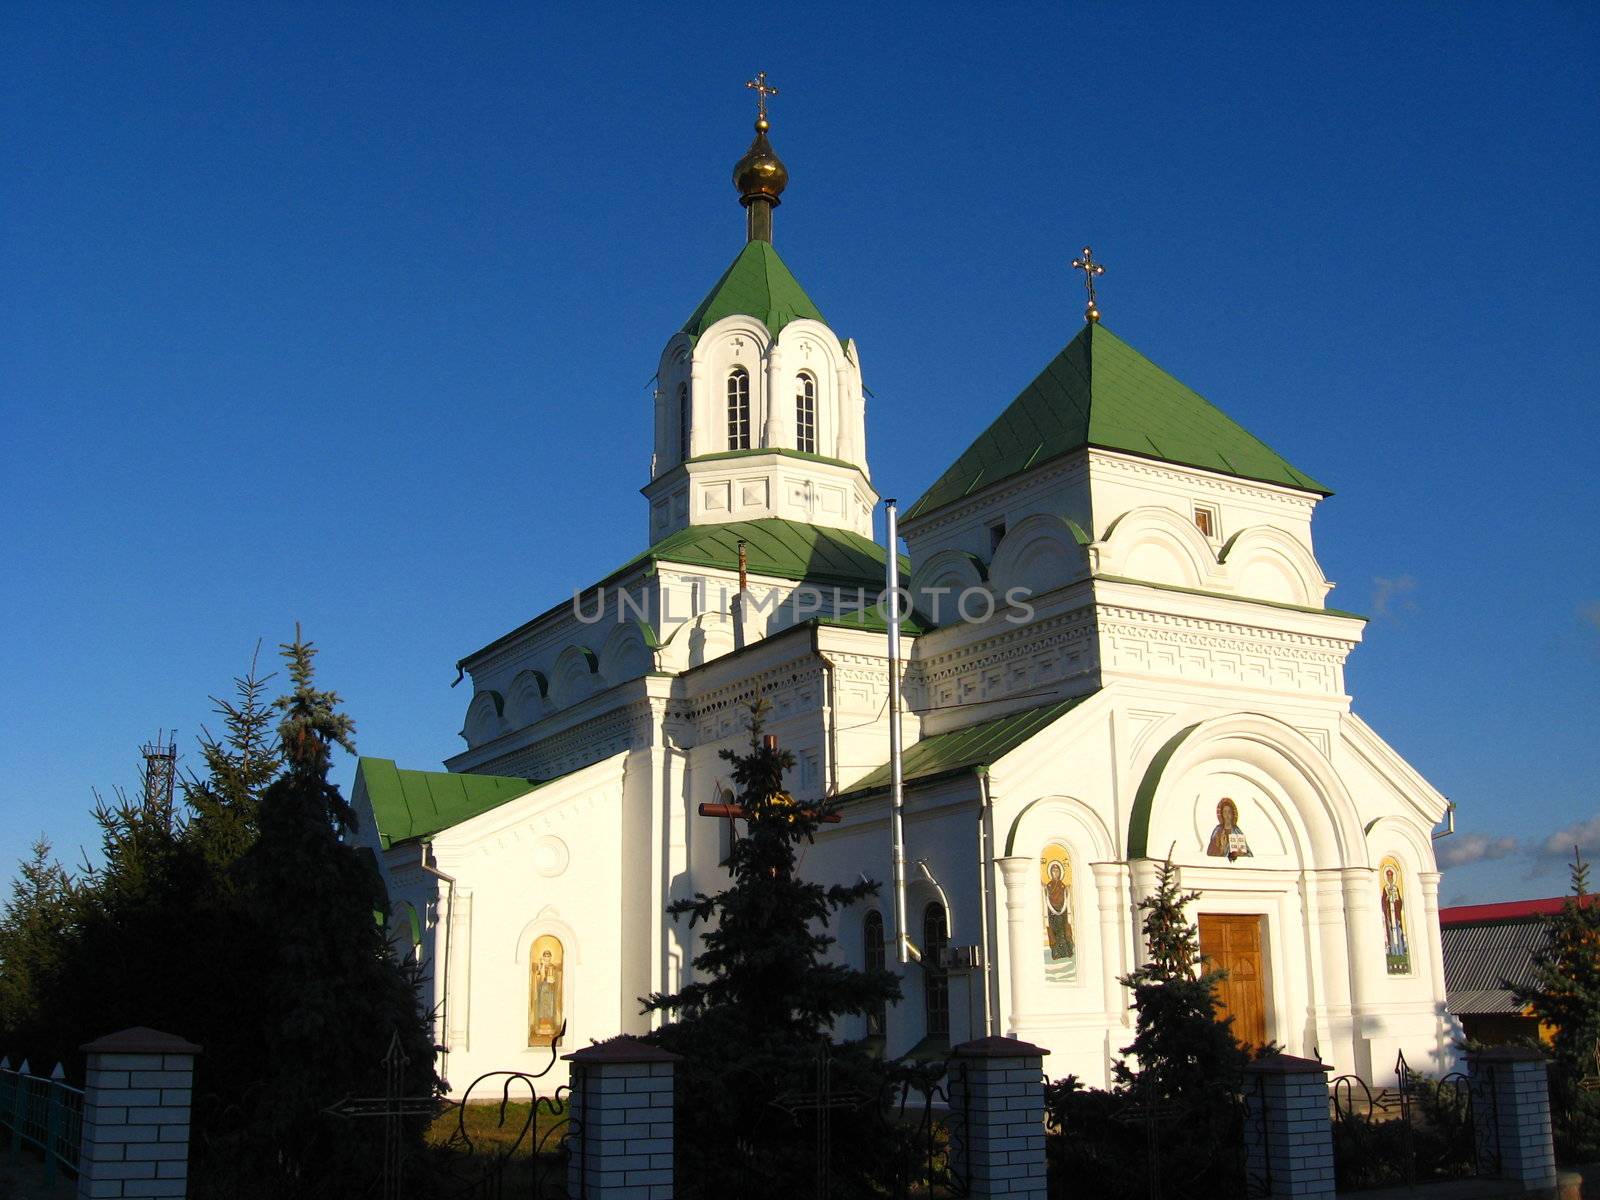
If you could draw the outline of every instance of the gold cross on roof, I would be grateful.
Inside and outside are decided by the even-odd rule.
[[[779,94],[779,89],[766,83],[766,71],[759,71],[754,79],[746,82],[746,87],[757,92],[758,96],[758,120],[765,122],[767,118],[767,97]]]
[[[1087,296],[1085,312],[1086,320],[1091,323],[1098,322],[1101,315],[1096,305],[1095,278],[1103,274],[1105,269],[1103,265],[1093,260],[1091,247],[1085,246],[1082,250],[1080,257],[1072,260],[1071,268],[1084,271]]]

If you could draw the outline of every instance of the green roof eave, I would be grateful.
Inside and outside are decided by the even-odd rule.
[[[760,320],[775,339],[786,325],[797,319],[810,319],[826,325],[825,319],[769,242],[757,240],[747,243],[683,326],[682,331],[695,340],[717,322],[729,316],[744,315]]]
[[[748,572],[753,575],[848,587],[881,588],[884,582],[884,550],[873,540],[846,530],[776,518],[690,526],[659,541],[578,594],[583,599],[632,575],[647,580],[663,562],[737,572],[739,540],[746,542]],[[465,671],[467,664],[520,638],[543,621],[570,607],[575,601],[567,599],[457,661],[457,670]],[[902,578],[909,577],[909,558],[900,554]]]
[[[909,747],[902,756],[902,777],[905,784],[928,783],[988,767],[1096,694],[1092,693],[1025,710],[926,738]],[[841,800],[862,798],[888,789],[891,781],[891,764],[884,764],[870,773],[840,796]]]
[[[1319,494],[1332,494],[1326,487],[1297,469],[1214,405],[1164,371],[1102,326],[1090,323],[1069,343],[905,514],[906,521],[927,515],[992,485],[1070,453],[1093,447]]]
[[[548,782],[522,778],[451,772],[402,769],[392,760],[361,756],[357,765],[357,790],[363,793],[372,811],[380,843],[384,849],[403,843],[427,840],[438,833],[539,789]]]

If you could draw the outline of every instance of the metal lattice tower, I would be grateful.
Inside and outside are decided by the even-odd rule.
[[[159,812],[170,829],[175,791],[177,754],[176,743],[176,729],[169,735],[159,730],[156,739],[143,745],[141,751],[145,761],[144,782],[144,806],[147,812]]]

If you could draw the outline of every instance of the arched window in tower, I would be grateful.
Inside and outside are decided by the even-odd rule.
[[[948,1037],[950,1029],[949,1012],[949,988],[947,963],[948,937],[945,910],[939,902],[931,902],[926,906],[923,916],[922,964],[924,971],[924,997],[927,1035]]]
[[[691,429],[689,391],[687,383],[683,382],[679,384],[678,397],[679,449],[680,461],[687,461],[691,455]]]
[[[728,377],[727,393],[728,407],[728,433],[730,450],[744,450],[750,448],[751,413],[750,408],[750,384],[748,372],[742,367],[735,367]]]
[[[801,373],[797,378],[796,409],[797,450],[808,453],[817,453],[817,390],[815,378],[808,373]]]
[[[883,916],[873,909],[866,914],[863,923],[864,966],[867,971],[886,970],[887,962]],[[879,1002],[867,1015],[867,1036],[872,1037],[883,1037],[886,1029],[886,1003]]]

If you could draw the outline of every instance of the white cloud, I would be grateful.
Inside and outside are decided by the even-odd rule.
[[[1540,853],[1546,857],[1570,860],[1575,845],[1580,851],[1592,853],[1600,852],[1600,814],[1583,821],[1578,822],[1547,837],[1540,848]]]
[[[1407,574],[1394,577],[1374,577],[1371,603],[1372,615],[1380,619],[1394,619],[1405,613],[1415,611],[1419,608],[1414,598],[1418,585],[1414,577]]]
[[[1515,854],[1519,848],[1517,839],[1510,836],[1493,837],[1481,834],[1457,834],[1443,840],[1437,853],[1437,861],[1441,867],[1457,867],[1479,862],[1500,859]]]

